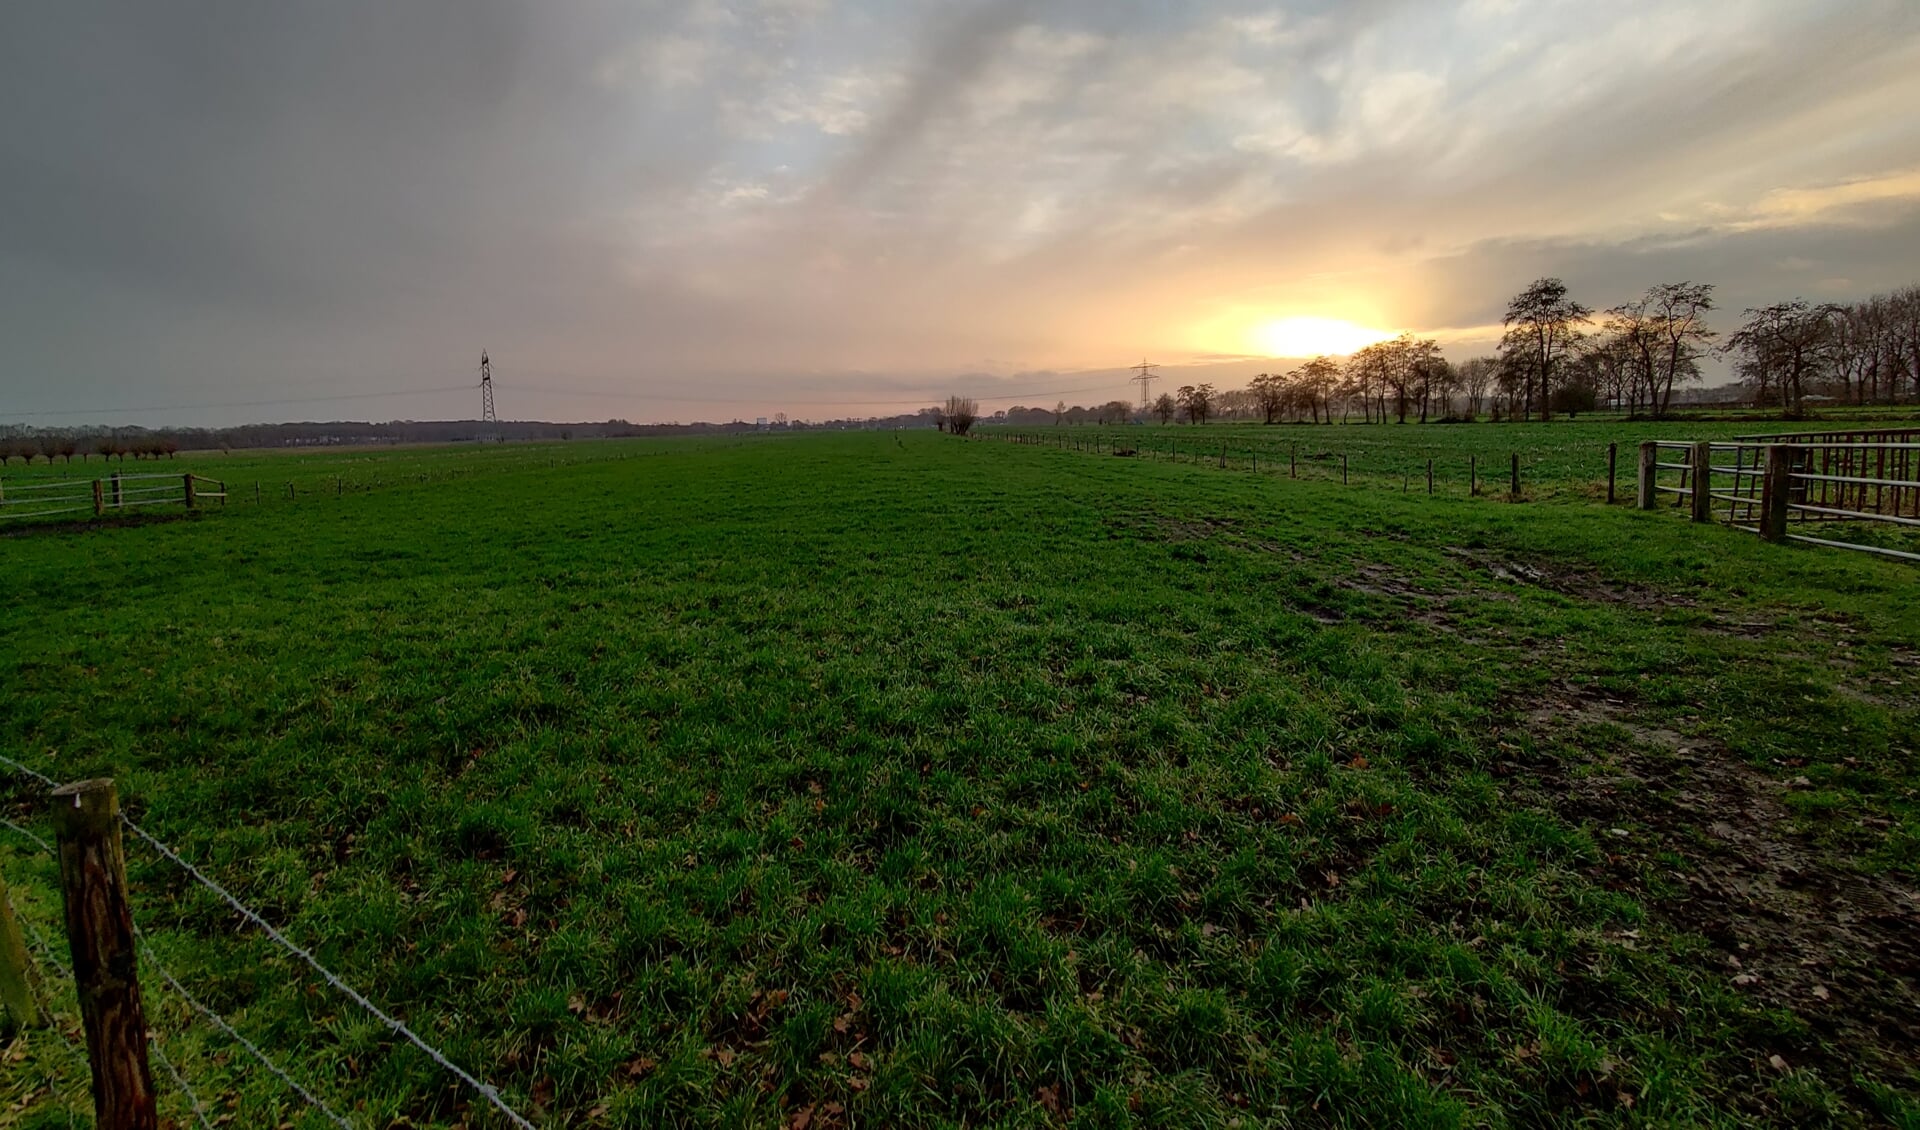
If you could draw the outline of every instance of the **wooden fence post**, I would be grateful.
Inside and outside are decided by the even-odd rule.
[[[261,484],[256,480],[255,487],[255,501],[257,506],[261,500]]]
[[[103,516],[105,505],[104,499],[105,495],[102,480],[96,479],[92,483],[93,506],[96,517]]]
[[[1432,497],[1434,490],[1433,459],[1429,458],[1426,465],[1426,476],[1427,494]]]
[[[114,507],[119,509],[122,505],[122,486],[120,478],[120,472],[116,471],[110,475],[111,485],[111,500]]]
[[[1341,456],[1342,460],[1342,479],[1343,485],[1347,485],[1349,480],[1348,475],[1348,456],[1344,451]]]
[[[1470,497],[1477,496],[1477,455],[1470,455]]]
[[[189,472],[183,475],[184,492],[184,501],[186,509],[190,511],[196,509],[196,493],[193,474]]]
[[[1297,443],[1290,445],[1289,462],[1289,477],[1293,479],[1297,479]]]
[[[1226,467],[1226,444],[1223,442],[1221,446],[1219,460],[1219,468],[1224,470]]]
[[[290,481],[287,484],[287,493],[289,500],[293,500],[296,496],[294,484]]]
[[[1612,505],[1616,499],[1615,490],[1617,455],[1617,442],[1610,442],[1607,449],[1608,471],[1607,502]]]
[[[29,965],[23,937],[10,902],[4,876],[0,876],[0,1033],[38,1026],[39,1017],[29,978]]]
[[[1693,492],[1690,497],[1692,521],[1699,523],[1712,522],[1712,453],[1710,441],[1700,441],[1692,445],[1691,460],[1693,471]]]
[[[1510,473],[1510,493],[1514,498],[1518,498],[1521,492],[1520,483],[1520,469],[1519,458],[1517,452],[1511,454]]]
[[[147,1036],[140,991],[115,787],[111,779],[95,779],[63,785],[52,792],[51,817],[57,840],[65,919],[91,1071],[97,1126],[102,1130],[158,1130],[154,1087],[148,1061]]]
[[[1658,447],[1656,441],[1644,441],[1639,446],[1639,456],[1637,490],[1637,508],[1644,511],[1656,509],[1657,503]]]
[[[1760,526],[1761,536],[1772,541],[1785,541],[1787,537],[1787,526],[1792,485],[1792,452],[1790,444],[1770,444],[1765,447],[1765,468],[1762,484],[1762,496]]]

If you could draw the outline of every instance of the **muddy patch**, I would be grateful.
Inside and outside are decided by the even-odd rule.
[[[1110,515],[1105,522],[1111,536],[1129,535],[1153,540],[1184,542],[1206,539],[1239,528],[1235,519],[1210,517],[1178,517],[1148,513]]]
[[[1605,578],[1594,570],[1541,561],[1529,561],[1488,550],[1446,547],[1447,554],[1466,561],[1499,581],[1530,585],[1579,599],[1649,610],[1692,607],[1695,602],[1679,594]]]
[[[1781,1038],[1780,1045],[1756,1049],[1761,1055],[1778,1054],[1794,1066],[1818,1067],[1831,1086],[1849,1088],[1856,1073],[1898,1078],[1913,1070],[1920,1025],[1920,891],[1894,878],[1859,874],[1796,833],[1782,796],[1796,786],[1753,769],[1725,750],[1634,719],[1630,704],[1600,696],[1567,692],[1527,716],[1527,725],[1541,737],[1566,737],[1568,728],[1599,721],[1621,726],[1634,736],[1636,749],[1613,755],[1604,772],[1558,760],[1527,766],[1529,800],[1594,828],[1608,858],[1601,870],[1611,886],[1638,886],[1638,876],[1657,870],[1672,879],[1669,893],[1645,894],[1650,909],[1674,928],[1705,937],[1717,950],[1716,975],[1760,1005],[1789,1009],[1805,1022],[1813,1038]],[[1668,851],[1685,859],[1678,870],[1660,861]]]

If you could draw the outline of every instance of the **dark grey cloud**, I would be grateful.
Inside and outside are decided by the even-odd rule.
[[[261,5],[32,0],[9,8],[0,58],[0,422],[30,413],[432,388],[467,379],[480,346],[502,360],[503,403],[518,415],[672,418],[885,403],[959,384],[984,395],[1115,368],[1139,352],[1195,361],[1244,351],[1247,325],[1299,312],[1436,332],[1484,324],[1528,278],[1557,273],[1600,306],[1670,278],[1716,281],[1729,308],[1797,293],[1843,296],[1903,284],[1920,256],[1920,120],[1895,112],[1920,94],[1920,10],[1901,0],[1840,0],[1816,9],[1782,0],[1551,5],[1494,0],[1159,4],[1138,0],[672,0],[634,6],[495,0]],[[456,397],[368,402],[365,412],[444,416],[468,410]],[[203,419],[262,416],[213,408]]]

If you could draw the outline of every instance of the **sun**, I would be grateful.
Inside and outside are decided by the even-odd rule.
[[[1392,333],[1337,319],[1307,316],[1282,318],[1258,323],[1249,330],[1249,343],[1259,352],[1267,356],[1285,358],[1307,358],[1322,354],[1343,355],[1352,353],[1364,347],[1393,337]]]

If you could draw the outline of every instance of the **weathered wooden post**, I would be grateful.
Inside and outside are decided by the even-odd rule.
[[[289,500],[293,500],[296,496],[294,484],[291,481],[287,483],[287,493]]]
[[[1226,467],[1226,444],[1223,442],[1221,446],[1219,458],[1219,468],[1224,470]]]
[[[113,507],[120,508],[123,502],[120,472],[116,471],[110,475],[111,485],[111,499]]]
[[[256,481],[254,494],[256,505],[260,504],[261,498],[261,485],[259,481]]]
[[[1426,475],[1427,495],[1432,496],[1434,492],[1434,483],[1433,458],[1428,458],[1426,466]]]
[[[1692,477],[1691,520],[1697,523],[1707,523],[1712,521],[1712,446],[1710,440],[1693,443],[1691,450]]]
[[[158,1130],[155,1095],[147,1054],[147,1035],[139,986],[116,791],[111,779],[93,779],[60,786],[52,792],[51,817],[57,840],[66,926],[90,1064],[97,1125],[101,1130]]]
[[[1470,497],[1477,496],[1477,455],[1470,455]]]
[[[1348,475],[1348,456],[1344,451],[1341,456],[1342,462],[1342,479],[1343,485],[1347,485],[1349,480]]]
[[[1517,452],[1511,454],[1510,473],[1510,493],[1514,498],[1518,498],[1521,492],[1520,483],[1520,467],[1519,458]]]
[[[1607,451],[1608,469],[1607,502],[1612,505],[1616,499],[1615,490],[1617,455],[1617,442],[1609,442]]]
[[[196,493],[193,474],[189,472],[183,475],[185,509],[190,511],[196,509]]]
[[[93,507],[96,517],[103,516],[105,505],[105,494],[102,481],[97,479],[92,482]]]
[[[1784,541],[1787,537],[1787,526],[1792,485],[1792,452],[1790,444],[1770,444],[1765,447],[1765,468],[1762,483],[1760,530],[1762,537],[1772,541]]]
[[[1657,503],[1658,447],[1656,441],[1644,441],[1639,446],[1639,455],[1636,508],[1644,511],[1656,509]]]
[[[39,1022],[39,1015],[30,984],[29,963],[22,934],[10,902],[4,876],[0,876],[0,1034],[37,1026]]]
[[[1290,444],[1289,463],[1289,477],[1293,479],[1297,479],[1297,444]]]

